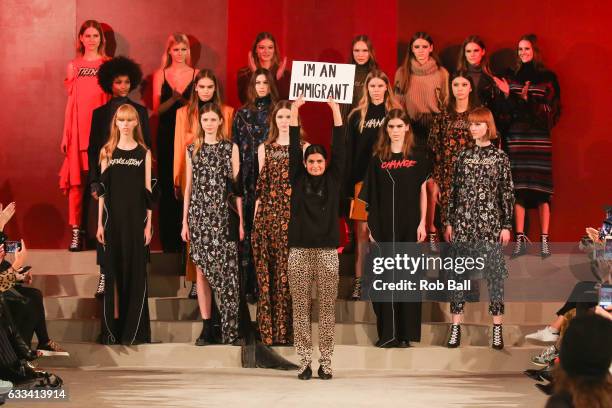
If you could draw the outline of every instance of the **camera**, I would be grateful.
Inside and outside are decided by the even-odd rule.
[[[20,241],[5,241],[4,244],[4,248],[6,253],[14,253],[20,250],[21,250],[22,246]]]

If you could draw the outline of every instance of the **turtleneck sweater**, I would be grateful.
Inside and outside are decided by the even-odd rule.
[[[467,69],[468,74],[471,78],[473,82],[474,89],[479,89],[479,85],[482,74],[483,73],[482,68],[480,65],[476,65],[468,64]]]
[[[398,88],[403,79],[403,66],[398,69],[395,76],[395,86],[398,94],[402,95],[406,110],[411,119],[416,120],[420,119],[424,114],[436,113],[440,112],[440,100],[445,106],[448,100],[449,88],[448,83],[449,79],[449,75],[445,68],[439,67],[434,59],[430,58],[425,64],[421,64],[413,59],[410,60],[411,66],[411,72],[409,85],[407,91]]]

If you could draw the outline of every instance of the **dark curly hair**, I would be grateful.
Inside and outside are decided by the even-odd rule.
[[[114,79],[120,76],[128,76],[130,80],[130,89],[133,90],[140,84],[143,74],[139,64],[128,58],[123,56],[118,56],[103,63],[100,67],[98,73],[98,82],[101,88],[108,94],[112,94],[112,87]]]

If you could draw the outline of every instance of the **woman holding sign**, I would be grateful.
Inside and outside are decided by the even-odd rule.
[[[269,122],[269,113],[278,98],[274,81],[271,72],[266,69],[259,68],[252,74],[247,92],[248,100],[246,104],[238,110],[234,118],[232,130],[232,140],[239,147],[241,173],[244,222],[245,237],[241,245],[241,272],[245,285],[244,289],[249,303],[255,302],[257,286],[251,248],[251,234],[253,227],[253,220],[255,204],[255,195],[256,185],[259,173],[258,162],[258,147],[268,138]]]
[[[430,162],[422,148],[415,147],[413,134],[406,113],[400,109],[393,109],[387,114],[381,127],[381,136],[374,147],[374,156],[370,158],[370,162],[363,186],[358,197],[361,202],[367,204],[367,228],[374,242],[422,242],[426,239],[425,219],[427,204],[426,182],[430,173]],[[421,334],[421,309],[420,294],[409,301],[395,302],[391,296],[391,302],[373,302],[373,308],[377,317],[377,328],[379,339],[376,343],[377,347],[385,348],[398,347],[404,348],[410,346],[410,341],[419,341]]]
[[[361,296],[361,281],[364,244],[368,241],[368,236],[366,224],[367,218],[367,213],[363,202],[355,199],[359,194],[372,154],[374,145],[379,135],[379,131],[387,113],[394,108],[400,107],[396,102],[390,82],[386,74],[379,70],[373,70],[366,78],[361,92],[362,96],[356,108],[351,111],[348,118],[348,141],[349,163],[347,176],[349,185],[354,193],[350,209],[350,219],[356,221],[356,231],[357,251],[355,259],[355,279],[353,287],[352,298],[357,301]]]
[[[334,122],[331,161],[326,165],[327,153],[324,147],[318,144],[308,146],[303,154],[300,138],[300,129],[298,121],[298,110],[304,103],[302,95],[291,105],[290,129],[289,174],[292,189],[291,198],[291,211],[289,227],[289,252],[288,269],[290,289],[293,300],[293,319],[295,347],[300,358],[299,379],[308,380],[312,375],[311,364],[312,356],[311,321],[312,284],[316,279],[319,304],[319,346],[320,354],[318,376],[322,379],[332,379],[331,361],[334,345],[335,311],[339,277],[339,261],[336,249],[339,243],[338,212],[343,171],[345,164],[345,146],[342,133],[342,120],[339,105],[331,99],[328,103],[333,113]]]

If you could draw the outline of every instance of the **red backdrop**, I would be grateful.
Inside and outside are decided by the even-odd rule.
[[[383,0],[373,4],[367,0],[323,2],[312,0],[297,3],[280,0],[264,2],[228,1],[175,1],[170,8],[167,1],[65,1],[61,8],[49,0],[42,0],[28,6],[17,0],[5,0],[0,18],[0,39],[5,46],[0,54],[1,73],[0,92],[6,99],[0,118],[4,126],[0,150],[0,202],[17,201],[18,215],[7,230],[13,238],[24,237],[34,248],[64,248],[68,243],[66,200],[57,189],[57,175],[62,157],[59,150],[65,100],[62,84],[66,64],[74,55],[74,41],[78,24],[89,18],[96,18],[111,28],[115,54],[129,55],[142,64],[147,79],[159,65],[166,37],[172,31],[184,31],[193,39],[197,66],[214,68],[224,83],[228,102],[237,107],[236,71],[246,64],[246,55],[257,32],[267,30],[276,36],[282,54],[292,59],[346,62],[349,56],[351,37],[366,32],[372,38],[381,67],[391,76],[411,34],[418,30],[429,31],[447,61],[467,34],[478,33],[484,37],[490,52],[513,49],[519,36],[525,32],[536,32],[540,37],[546,64],[558,74],[562,89],[563,117],[554,131],[554,174],[556,189],[551,230],[554,240],[574,240],[582,233],[584,226],[600,224],[603,204],[612,202],[610,183],[610,142],[605,133],[612,125],[607,105],[612,85],[598,78],[607,78],[607,71],[612,62],[612,46],[608,32],[605,6],[551,0],[539,2],[518,1],[495,4],[478,0],[459,3],[455,1],[413,2]],[[309,104],[304,108],[303,121],[311,142],[328,142],[331,117],[325,104]],[[132,95],[150,105],[148,88],[145,84],[142,95],[137,91]]]
[[[538,35],[545,64],[556,73],[560,81],[562,104],[561,122],[553,129],[553,173],[555,192],[552,208],[551,237],[554,241],[576,241],[583,234],[586,226],[600,226],[603,218],[603,204],[612,204],[612,144],[609,134],[612,123],[609,101],[612,90],[612,83],[609,79],[609,71],[612,64],[612,46],[609,19],[612,6],[606,3],[590,1],[579,3],[567,0],[546,0],[540,1],[518,0],[509,2],[477,0],[463,2],[449,1],[419,2],[398,2],[399,37],[398,54],[403,59],[406,46],[414,31],[427,31],[433,36],[436,50],[442,55],[444,61],[456,61],[453,56],[465,37],[471,34],[478,34],[483,38],[494,61],[503,60],[508,53],[513,53],[521,34],[533,32]],[[531,212],[531,237],[539,239],[537,212]]]

